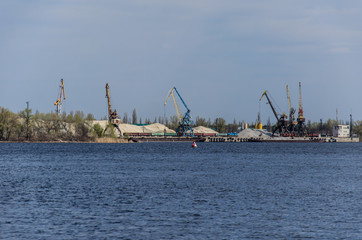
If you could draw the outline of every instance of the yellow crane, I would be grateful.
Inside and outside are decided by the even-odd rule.
[[[183,117],[180,110],[176,100],[173,92],[175,89],[175,87],[173,87],[168,93],[167,97],[165,101],[164,106],[166,106],[168,101],[171,96],[173,100],[173,101],[177,116],[179,123],[180,124],[182,123]]]
[[[63,102],[66,98],[65,97],[65,93],[64,82],[62,78],[60,81],[60,83],[58,95],[58,97],[55,103],[53,104],[56,106],[56,110],[55,111],[59,114],[61,111],[61,107],[63,103]]]

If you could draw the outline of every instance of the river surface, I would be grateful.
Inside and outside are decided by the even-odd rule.
[[[94,144],[75,143],[0,143],[0,239],[306,239],[362,239],[362,143],[199,143],[197,148],[191,148],[191,143]]]

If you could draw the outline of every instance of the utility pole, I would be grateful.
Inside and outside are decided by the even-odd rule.
[[[353,137],[353,123],[352,114],[350,114],[350,134],[351,140]]]
[[[25,113],[26,129],[26,139],[29,140],[30,140],[30,116],[29,101],[27,101],[26,104],[27,104],[27,108],[26,108]]]

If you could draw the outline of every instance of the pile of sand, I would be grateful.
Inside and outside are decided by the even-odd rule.
[[[175,133],[175,131],[170,129],[164,125],[159,123],[154,123],[149,125],[143,126],[143,127],[145,131],[145,132],[158,133],[165,133],[163,132],[170,133]]]
[[[159,123],[156,123],[147,125],[141,126],[139,126],[131,124],[119,124],[118,126],[122,133],[165,133],[163,132],[170,133],[175,133],[175,131],[170,129],[164,125]],[[108,120],[101,120],[99,121],[92,121],[91,125],[94,125],[98,123],[104,130],[108,124]]]
[[[170,133],[175,133],[175,131],[171,129],[170,129],[164,125],[159,123],[155,123],[147,125],[141,126],[130,124],[123,124],[123,123],[118,125],[122,133],[165,133],[163,132]],[[194,132],[195,133],[210,133],[214,134],[218,133],[218,132],[210,128],[205,127],[201,126],[200,126],[193,128]],[[93,121],[89,124],[92,126],[96,124],[99,124],[104,130],[108,124],[108,120],[96,120],[98,121]],[[118,130],[114,132],[118,135]]]
[[[194,133],[213,133],[211,134],[216,133],[214,134],[218,133],[218,132],[210,128],[208,128],[203,126],[199,126],[194,128],[193,127]]]
[[[272,133],[265,131],[267,130],[261,129],[244,129],[243,131],[239,132],[238,137],[241,138],[258,138],[267,139],[272,137]]]

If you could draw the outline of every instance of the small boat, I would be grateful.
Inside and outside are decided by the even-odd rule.
[[[197,142],[193,141],[192,147],[195,148],[197,147],[196,143]]]

